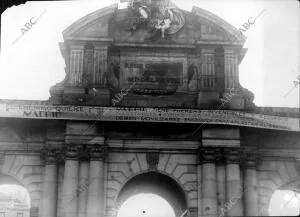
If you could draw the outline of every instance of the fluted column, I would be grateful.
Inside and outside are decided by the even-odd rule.
[[[56,151],[54,150],[46,150],[45,161],[44,181],[43,185],[43,189],[42,208],[43,206],[42,213],[41,217],[56,217],[57,207],[57,166]]]
[[[104,215],[104,164],[105,152],[105,148],[103,145],[99,145],[95,144],[95,145],[89,147],[90,151],[90,158],[89,177],[89,181],[87,211],[87,216],[90,217],[103,217]]]
[[[77,145],[68,145],[67,150],[66,148],[65,163],[64,175],[63,186],[63,210],[62,212],[64,217],[77,217],[77,204],[78,196],[77,198],[78,182],[78,175],[79,167],[78,156],[79,148],[81,148]]]
[[[231,148],[233,149],[226,149],[224,150],[226,165],[226,204],[225,208],[228,216],[242,216],[243,214],[243,204],[242,200],[243,196],[243,190],[241,185],[240,162],[240,153],[239,149],[235,148]]]
[[[250,155],[245,156],[244,161],[244,205],[245,215],[248,216],[258,216],[258,200],[257,179],[257,173],[256,169],[257,163],[257,159],[255,155],[250,154]]]
[[[202,216],[208,217],[209,216],[213,216],[213,217],[217,216],[218,212],[217,194],[216,167],[216,159],[217,159],[219,155],[219,150],[217,149],[211,148],[207,148],[200,151],[202,164]]]

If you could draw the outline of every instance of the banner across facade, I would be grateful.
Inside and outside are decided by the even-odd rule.
[[[216,124],[242,126],[290,131],[300,131],[300,123],[299,118],[295,118],[251,113],[229,110],[206,110],[184,109],[149,108],[139,108],[107,107],[103,107],[64,105],[54,106],[56,105],[28,105],[6,104],[0,104],[0,117],[15,118],[44,119],[55,119],[78,120],[111,121],[125,121],[148,122],[159,122],[182,123]]]

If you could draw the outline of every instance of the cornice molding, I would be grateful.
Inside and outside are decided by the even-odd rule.
[[[238,43],[236,43],[242,45],[245,43],[246,39],[246,38],[244,35],[240,34],[240,31],[232,25],[227,22],[223,19],[208,11],[198,7],[194,6],[193,5],[192,12],[194,15],[209,21],[216,25],[220,27],[225,31],[233,35],[238,39]]]
[[[72,37],[75,32],[76,32],[91,22],[101,18],[107,15],[112,14],[113,16],[114,12],[118,9],[118,4],[115,4],[108,6],[95,11],[87,15],[76,21],[68,27],[63,31],[63,36],[65,40],[68,37]]]

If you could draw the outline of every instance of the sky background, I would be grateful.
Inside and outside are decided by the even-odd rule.
[[[259,106],[288,107],[299,107],[299,88],[292,89],[299,73],[299,41],[300,35],[299,26],[299,3],[295,0],[267,0],[263,1],[255,0],[172,0],[176,5],[185,10],[190,11],[194,5],[212,12],[237,28],[241,27],[250,17],[255,18],[261,11],[265,10],[263,14],[259,17],[251,28],[244,33],[248,37],[244,46],[248,51],[239,67],[240,72],[240,83],[255,94],[255,103]],[[80,1],[62,1],[28,2],[22,5],[10,7],[2,15],[0,70],[0,99],[11,99],[46,100],[50,97],[48,88],[64,79],[65,73],[64,69],[65,65],[59,50],[58,42],[63,42],[62,31],[78,19],[100,8],[120,2],[116,0],[84,0]],[[35,19],[43,14],[34,26],[12,45],[17,38],[22,35],[21,29],[31,18]],[[118,6],[125,7],[126,3]],[[284,95],[292,90],[289,95]]]

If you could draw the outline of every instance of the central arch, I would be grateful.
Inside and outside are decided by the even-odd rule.
[[[159,196],[166,200],[172,207],[175,213],[176,217],[180,216],[187,208],[187,199],[185,194],[183,190],[177,182],[168,176],[160,173],[154,172],[148,172],[146,173],[140,174],[134,177],[127,182],[123,187],[119,193],[117,200],[117,208],[118,210],[125,201],[131,197],[138,194],[154,194]]]

